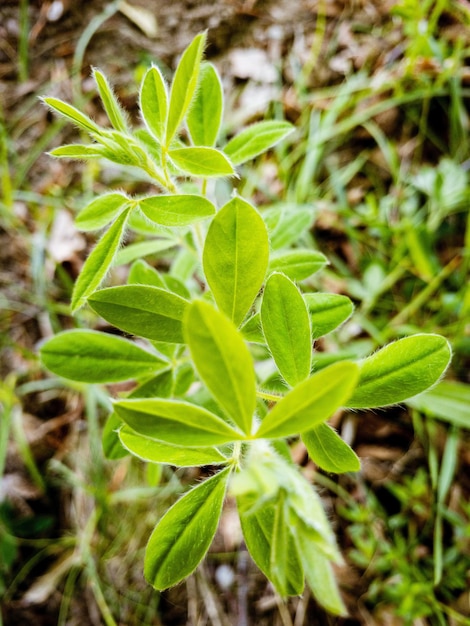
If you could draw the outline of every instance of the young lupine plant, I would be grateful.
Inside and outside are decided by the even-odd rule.
[[[332,359],[327,367],[316,355],[313,342],[337,328],[351,316],[354,307],[348,297],[327,293],[302,293],[302,282],[328,263],[321,253],[296,245],[313,220],[307,208],[276,206],[261,211],[237,194],[219,207],[207,184],[210,179],[238,177],[236,168],[271,148],[294,130],[286,121],[262,121],[245,128],[222,146],[218,143],[223,114],[223,96],[220,78],[214,66],[202,60],[206,36],[200,33],[184,52],[169,87],[157,66],[149,67],[141,83],[139,101],[143,127],[134,130],[104,75],[96,69],[93,74],[110,125],[104,128],[69,104],[53,98],[43,98],[46,105],[90,135],[90,143],[65,145],[50,152],[55,158],[107,159],[139,172],[154,185],[155,193],[133,197],[115,189],[92,200],[76,217],[77,228],[102,233],[84,264],[73,290],[71,306],[73,313],[86,306],[124,333],[125,337],[84,328],[61,332],[44,343],[40,351],[43,364],[54,373],[68,379],[95,384],[134,380],[134,390],[113,400],[113,410],[104,428],[103,449],[113,459],[129,453],[148,463],[211,467],[208,478],[189,489],[162,517],[148,541],[144,566],[146,580],[159,591],[175,585],[192,573],[205,556],[215,535],[225,498],[236,499],[245,543],[252,557],[282,597],[301,594],[306,581],[319,603],[335,614],[346,613],[331,566],[342,561],[334,535],[314,488],[291,459],[288,442],[300,436],[314,464],[328,472],[358,472],[360,459],[327,422],[339,408],[363,409],[399,403],[428,389],[445,373],[451,354],[447,339],[430,333],[400,339],[359,362]],[[127,284],[102,288],[108,273],[117,265],[130,264]],[[161,272],[144,260],[149,255],[164,255],[170,271]],[[128,231],[137,234],[137,242],[124,245]]]

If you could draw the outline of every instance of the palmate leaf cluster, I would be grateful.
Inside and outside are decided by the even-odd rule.
[[[139,102],[144,127],[134,131],[103,73],[95,69],[94,76],[111,127],[103,128],[72,106],[54,98],[44,98],[45,104],[89,134],[93,143],[64,146],[51,151],[56,157],[109,159],[125,166],[137,167],[156,186],[156,194],[133,198],[117,190],[98,196],[77,215],[76,225],[83,230],[104,230],[75,283],[71,304],[74,313],[86,304],[109,323],[139,341],[83,328],[62,332],[41,345],[43,365],[60,376],[85,383],[136,382],[134,390],[116,400],[104,431],[103,448],[112,459],[130,453],[145,461],[180,466],[214,466],[213,475],[188,491],[164,514],[149,540],[144,567],[147,580],[159,591],[180,582],[195,569],[208,550],[214,536],[227,492],[237,501],[244,538],[252,557],[282,596],[301,594],[306,580],[319,602],[336,614],[345,612],[331,566],[342,559],[316,491],[291,461],[287,439],[301,437],[314,463],[329,472],[355,472],[361,467],[357,455],[326,422],[337,409],[377,407],[400,402],[429,388],[443,375],[451,356],[448,341],[437,335],[419,335],[398,340],[360,362],[340,360],[322,368],[313,347],[316,340],[337,328],[352,315],[353,305],[345,295],[302,292],[301,283],[328,263],[322,253],[294,246],[313,219],[306,208],[260,210],[236,194],[220,208],[207,193],[207,179],[238,175],[235,167],[270,149],[294,129],[285,121],[258,122],[238,133],[222,148],[217,147],[223,116],[223,92],[216,68],[202,60],[205,34],[198,35],[182,56],[169,89],[158,67],[150,66],[141,83]],[[175,249],[173,271],[162,274],[140,257]],[[113,264],[131,262],[126,285],[100,288]],[[148,236],[147,241],[121,248],[129,229]],[[273,392],[263,378],[262,363],[268,363],[279,383]],[[200,192],[185,193],[187,177],[200,184]]]

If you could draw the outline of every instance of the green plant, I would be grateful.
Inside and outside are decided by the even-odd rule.
[[[112,459],[130,452],[147,462],[180,466],[212,466],[211,475],[184,494],[161,518],[148,542],[144,568],[147,580],[159,591],[176,584],[190,574],[205,556],[215,534],[227,492],[236,499],[245,541],[254,560],[282,597],[301,594],[306,580],[318,601],[334,614],[346,612],[330,565],[342,560],[319,497],[291,459],[287,440],[300,435],[312,459],[328,472],[356,472],[361,465],[355,453],[326,422],[339,407],[358,409],[394,404],[424,391],[442,376],[451,358],[449,343],[439,335],[423,334],[400,339],[358,363],[333,356],[327,367],[312,349],[313,342],[335,329],[351,316],[354,307],[348,297],[326,293],[303,293],[297,285],[325,266],[328,260],[317,251],[295,246],[312,222],[306,207],[258,209],[235,193],[215,206],[220,190],[208,184],[212,179],[237,177],[236,167],[271,148],[294,129],[285,121],[262,121],[242,130],[221,149],[215,147],[221,128],[223,105],[221,82],[214,67],[202,61],[205,35],[198,35],[183,54],[169,91],[157,66],[146,71],[140,90],[140,109],[146,128],[134,131],[102,72],[95,70],[94,77],[112,128],[104,128],[72,106],[54,98],[43,98],[46,105],[90,135],[93,143],[62,146],[52,151],[52,156],[82,159],[106,158],[128,168],[138,168],[159,192],[134,198],[118,190],[97,197],[78,214],[77,226],[86,231],[107,228],[86,260],[72,292],[72,311],[77,314],[85,305],[127,335],[137,335],[141,341],[83,328],[61,332],[41,345],[41,360],[49,370],[68,379],[95,384],[135,380],[137,385],[127,396],[116,399],[104,430],[103,446]],[[127,284],[100,288],[113,265],[131,263]],[[170,269],[160,273],[141,257],[165,252]],[[148,237],[121,248],[128,233]]]

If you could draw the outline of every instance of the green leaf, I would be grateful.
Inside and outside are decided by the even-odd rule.
[[[270,258],[268,273],[279,271],[283,273],[293,280],[304,280],[325,267],[328,263],[326,257],[322,254],[318,252],[306,249],[295,249],[273,255]]]
[[[203,196],[189,195],[164,195],[147,197],[139,200],[139,207],[148,219],[158,224],[171,227],[187,226],[197,221],[208,218],[215,214],[216,210],[213,204]]]
[[[321,423],[311,430],[304,432],[301,436],[310,457],[320,468],[328,472],[334,473],[355,472],[360,471],[360,462],[358,457],[347,443],[326,423]]]
[[[265,340],[261,324],[261,317],[259,313],[256,313],[249,318],[240,328],[240,332],[241,331],[246,341],[250,342],[255,343],[265,344]]]
[[[200,66],[206,40],[206,33],[201,33],[195,37],[191,43],[184,52],[175,72],[170,93],[170,100],[166,133],[165,143],[167,147],[170,145],[171,141],[181,125],[194,96],[198,82]]]
[[[320,552],[313,549],[309,538],[302,533],[296,533],[297,545],[297,549],[300,556],[305,573],[306,580],[316,600],[332,614],[344,616],[347,612],[341,597],[335,577],[329,559]]]
[[[102,103],[112,125],[115,129],[124,133],[128,132],[127,116],[120,104],[106,78],[102,72],[101,72],[95,68],[93,70],[93,76],[96,82]]]
[[[107,419],[103,429],[102,440],[102,446],[105,457],[111,460],[117,460],[126,456],[128,456],[128,452],[121,443],[118,433],[123,424],[122,420],[113,412],[112,412]]]
[[[263,211],[262,216],[268,228],[271,247],[274,250],[285,249],[298,241],[303,232],[309,228],[313,221],[314,215],[314,211],[311,207],[305,208],[296,204],[283,204]]]
[[[268,263],[269,245],[266,227],[261,217],[254,207],[240,198],[235,197],[224,206],[213,219],[208,231],[203,252],[203,263],[205,276],[219,308],[238,326],[249,310],[263,283]]]
[[[45,104],[55,112],[66,118],[80,128],[88,132],[88,133],[100,135],[103,129],[101,128],[87,116],[74,107],[66,103],[59,99],[51,97],[45,97],[41,99]]]
[[[130,268],[127,280],[128,284],[134,284],[145,285],[165,289],[165,284],[159,272],[152,266],[142,259],[139,259],[134,262]]]
[[[210,447],[244,439],[241,434],[216,415],[202,408],[187,402],[169,399],[155,398],[146,399],[132,398],[114,402],[114,408],[118,416],[134,431],[147,437],[175,445],[193,447]]]
[[[223,455],[215,448],[191,448],[173,445],[169,444],[149,438],[137,433],[128,427],[124,425],[119,432],[119,438],[125,449],[142,460],[154,463],[163,463],[183,467],[192,467],[217,464],[222,464],[227,462],[227,458]]]
[[[229,141],[223,150],[230,158],[234,165],[238,165],[251,159],[266,151],[278,143],[293,131],[294,127],[289,122],[269,121],[264,121],[253,124],[242,131]]]
[[[217,71],[213,65],[205,62],[201,67],[198,87],[194,99],[187,116],[187,124],[191,139],[193,144],[197,146],[207,146],[211,147],[215,145],[219,132],[222,120],[223,110],[223,91],[221,81]]]
[[[183,496],[167,511],[155,528],[148,543],[145,556],[144,571],[146,580],[158,590],[163,590],[176,584],[192,573],[205,555],[214,537],[219,521],[231,468],[227,468],[201,483]]]
[[[460,427],[466,428],[470,428],[470,385],[453,381],[442,381],[437,386],[430,390],[407,401],[407,404],[431,417],[437,418]]]
[[[261,306],[261,319],[264,335],[271,354],[282,376],[289,385],[294,386],[307,378],[310,374],[311,365],[312,345],[309,316],[303,297],[293,282],[283,274],[273,273],[266,283]]]
[[[310,316],[312,332],[312,339],[316,339],[325,335],[334,330],[338,327],[352,315],[354,308],[353,304],[347,296],[327,293],[310,293],[303,296],[307,306]]]
[[[141,348],[135,344],[123,338],[105,333],[89,330],[76,329],[62,332],[49,339],[41,346],[40,354],[43,364],[52,372],[62,377],[78,381],[92,383],[117,382],[142,377],[167,366],[167,363],[157,356]]]
[[[257,438],[273,438],[286,437],[307,431],[330,417],[334,411],[345,404],[354,389],[358,379],[359,369],[355,363],[347,362],[340,362],[323,369],[295,387],[272,409],[264,419],[256,435]]]
[[[84,160],[92,158],[103,158],[106,156],[103,150],[103,147],[98,144],[70,144],[55,148],[48,153],[51,156],[58,158],[68,158],[80,160]]]
[[[158,67],[152,66],[146,73],[142,82],[139,97],[139,104],[143,119],[149,131],[162,143],[166,130],[166,123],[168,112],[168,94],[165,81]]]
[[[99,290],[89,300],[89,304],[95,311],[110,323],[124,331],[154,340],[173,343],[184,343],[182,321],[185,309],[188,304],[186,300],[166,290],[150,286],[136,285],[126,285]]]
[[[84,305],[87,299],[100,285],[103,281],[109,269],[112,264],[125,233],[126,228],[126,224],[130,209],[122,212],[99,241],[85,262],[73,290],[71,304],[72,314]]]
[[[248,507],[245,501],[246,497],[240,495],[237,499],[237,503],[240,514],[240,520],[244,539],[249,552],[257,566],[274,585],[278,584],[278,578],[272,571],[272,549],[274,528],[276,512],[276,506],[274,502],[264,503],[252,513],[248,514],[243,512]],[[291,596],[300,595],[304,588],[304,576],[302,566],[293,537],[292,533],[286,528],[287,541],[284,545],[284,552],[286,559],[284,566],[285,574],[283,588],[278,590],[283,596]],[[280,549],[279,542],[275,548]]]
[[[446,339],[441,336],[432,334],[418,334],[398,340],[386,346],[362,362],[359,381],[355,391],[347,402],[347,406],[353,408],[371,408],[384,406],[401,402],[424,391],[436,383],[444,373],[448,366],[451,358],[451,348]]]
[[[185,319],[185,337],[190,349],[192,358],[199,374],[218,403],[246,435],[251,433],[254,412],[256,407],[256,381],[253,361],[241,335],[231,321],[206,302],[196,301],[188,307]]]
[[[168,154],[175,166],[186,174],[198,177],[222,177],[234,175],[235,171],[229,159],[220,151],[211,147],[183,147],[185,148],[170,149]]]
[[[116,192],[100,195],[92,201],[80,211],[75,220],[75,224],[80,230],[85,231],[99,230],[112,221],[125,209],[129,202],[129,200],[125,194]]]
[[[146,241],[141,241],[127,246],[123,249],[119,251],[114,260],[114,265],[117,266],[130,263],[136,259],[146,256],[155,255],[159,253],[170,249],[177,245],[177,241],[172,239],[159,238]]]

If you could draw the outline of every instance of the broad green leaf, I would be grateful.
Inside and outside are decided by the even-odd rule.
[[[103,147],[98,144],[70,144],[55,148],[48,153],[51,156],[58,158],[67,158],[80,160],[84,160],[92,158],[102,158],[106,157]]]
[[[163,590],[176,584],[192,573],[205,555],[214,537],[219,521],[231,468],[227,468],[201,483],[183,496],[167,511],[154,530],[148,543],[145,556],[144,571],[146,580],[158,590]]]
[[[147,437],[175,445],[193,447],[209,447],[223,444],[243,439],[244,437],[224,420],[212,413],[202,408],[187,402],[169,399],[155,398],[146,399],[133,398],[116,401],[113,406],[118,416],[134,431]]]
[[[173,343],[184,343],[182,324],[183,315],[188,302],[184,299],[166,290],[155,287],[139,285],[126,285],[99,290],[89,300],[89,304],[95,311],[110,323],[124,331],[154,340]]]
[[[264,419],[256,435],[257,438],[273,438],[286,437],[307,431],[318,424],[327,420],[338,407],[344,406],[354,389],[358,380],[359,368],[355,363],[347,362],[340,362],[323,369],[295,387],[272,409]]]
[[[218,403],[245,434],[250,434],[256,405],[256,381],[253,360],[241,335],[231,321],[206,302],[196,301],[188,307],[184,323],[186,340],[190,349],[192,358],[199,374]]]
[[[354,307],[350,299],[346,296],[336,294],[324,293],[310,293],[303,296],[305,300],[310,316],[312,332],[312,339],[316,339],[325,335],[334,330],[352,315]]]
[[[268,265],[269,245],[266,227],[261,217],[254,207],[240,198],[235,197],[224,206],[213,219],[208,231],[203,252],[203,263],[205,276],[218,306],[238,327],[250,308],[262,285]]]
[[[442,381],[434,388],[407,401],[408,405],[424,413],[429,417],[434,417],[463,428],[470,428],[470,385],[454,381]]]
[[[151,398],[155,397],[162,398],[168,398],[172,396],[174,383],[173,371],[170,369],[166,369],[133,389],[127,398]]]
[[[125,449],[142,460],[154,463],[163,463],[183,467],[191,467],[226,463],[228,459],[215,448],[192,448],[168,444],[154,439],[149,438],[137,433],[128,427],[124,425],[119,432],[119,438]]]
[[[316,600],[331,613],[335,615],[346,615],[347,612],[341,597],[331,564],[329,559],[320,552],[315,550],[307,536],[300,532],[295,534],[298,553],[301,559],[307,582]]]
[[[72,295],[71,306],[72,314],[84,305],[88,297],[100,286],[113,262],[124,236],[126,228],[126,224],[129,213],[129,209],[122,212],[99,241],[88,257],[83,266],[80,274],[75,283]]]
[[[166,146],[169,147],[171,141],[181,125],[186,114],[192,102],[197,87],[200,67],[202,57],[206,40],[206,33],[201,33],[195,37],[191,43],[184,52],[176,69],[171,88],[170,95],[170,102],[169,107],[165,141]]]
[[[223,150],[230,158],[234,165],[238,165],[251,159],[266,151],[278,143],[293,131],[294,127],[289,122],[269,121],[264,121],[253,124],[242,131],[229,141]]]
[[[129,453],[123,446],[119,438],[118,432],[124,423],[122,421],[113,411],[107,419],[103,429],[102,440],[102,446],[105,457],[111,460],[116,460],[129,455]]]
[[[124,210],[130,201],[124,193],[113,192],[99,196],[93,200],[79,212],[75,220],[75,224],[80,230],[85,231],[99,230],[108,224]]]
[[[158,67],[152,66],[146,73],[142,82],[139,97],[139,104],[143,119],[149,131],[161,142],[165,134],[168,109],[168,95],[165,81]]]
[[[304,432],[301,436],[310,457],[321,469],[332,473],[355,472],[360,471],[360,462],[358,457],[347,443],[326,423],[321,423],[311,430]]]
[[[130,284],[137,284],[150,286],[165,289],[165,284],[159,272],[152,266],[142,259],[137,259],[132,265],[129,271],[127,283]]]
[[[221,81],[217,71],[213,65],[205,62],[201,67],[198,87],[194,99],[187,116],[187,124],[190,135],[193,144],[197,146],[207,146],[212,147],[215,145],[219,132],[221,124],[223,112],[223,91]]]
[[[235,171],[229,159],[220,151],[211,147],[183,147],[185,148],[170,149],[168,153],[173,163],[178,169],[187,174],[198,177],[222,177],[234,175]]]
[[[129,131],[126,112],[123,109],[115,95],[107,79],[102,72],[94,68],[93,73],[104,108],[112,125],[115,129],[124,133]]]
[[[105,333],[89,330],[76,329],[62,332],[49,339],[42,345],[40,350],[41,360],[48,369],[59,376],[78,381],[92,383],[117,382],[142,377],[165,367],[167,363],[157,356],[141,348],[135,344],[123,338]]]
[[[139,200],[139,207],[148,219],[158,224],[171,227],[185,226],[214,215],[216,211],[214,205],[203,196],[191,195],[164,195],[147,197]]]
[[[278,581],[272,571],[272,546],[276,511],[275,502],[264,503],[251,514],[247,514],[242,511],[252,507],[245,502],[247,496],[237,496],[237,503],[240,514],[240,520],[244,539],[249,552],[257,566],[275,586]],[[282,589],[277,590],[285,596],[291,596],[300,595],[304,589],[304,575],[302,566],[293,537],[293,533],[287,527],[286,531],[287,539],[283,549],[286,556],[285,569],[286,579]]]
[[[92,134],[102,135],[101,134],[103,130],[87,116],[71,105],[68,104],[59,99],[51,97],[45,97],[41,99],[46,105],[54,111],[70,121],[80,128]]]
[[[298,241],[303,232],[309,228],[313,221],[314,215],[314,210],[310,207],[303,207],[296,204],[283,204],[263,211],[262,216],[268,228],[271,247],[274,250],[285,249]]]
[[[283,274],[273,273],[266,283],[260,312],[264,336],[272,356],[282,376],[289,385],[294,386],[307,378],[310,374],[311,365],[312,345],[309,315],[303,297],[293,282]]]
[[[271,256],[269,263],[268,273],[279,271],[283,273],[293,280],[304,280],[325,267],[328,263],[326,257],[322,254],[318,252],[306,249],[296,249],[285,252],[281,252]]]
[[[176,246],[177,244],[176,240],[163,238],[159,238],[151,240],[138,242],[127,246],[118,252],[114,261],[114,265],[117,266],[130,263],[136,259],[147,256],[156,255],[161,252],[166,251]]]
[[[386,346],[362,362],[359,381],[355,391],[347,402],[347,406],[353,408],[371,408],[384,406],[401,402],[424,391],[436,383],[444,373],[448,366],[451,358],[451,348],[446,339],[441,336],[432,334],[418,334],[398,340]]]

